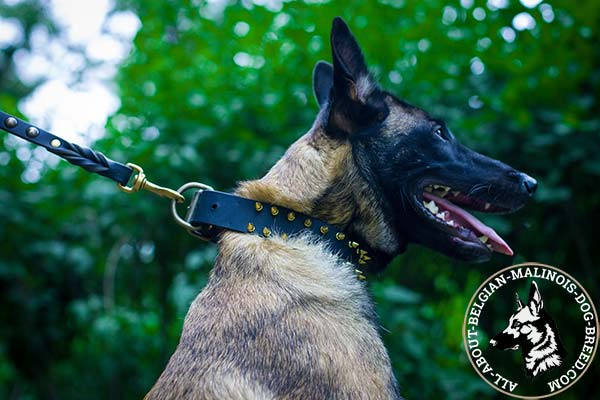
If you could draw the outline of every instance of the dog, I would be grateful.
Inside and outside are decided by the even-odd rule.
[[[417,243],[464,261],[487,261],[493,251],[512,254],[510,247],[492,230],[461,207],[487,212],[511,212],[521,207],[534,193],[537,181],[527,175],[460,145],[443,121],[383,90],[369,72],[359,45],[342,18],[334,18],[331,31],[332,63],[318,62],[313,70],[313,88],[320,110],[310,131],[295,142],[263,178],[240,183],[235,192],[238,196],[284,207],[327,222],[358,237],[378,253],[378,267],[369,271],[381,270],[410,243]],[[189,307],[178,346],[146,399],[397,399],[402,397],[387,352],[381,339],[373,305],[364,282],[355,276],[354,266],[341,258],[319,236],[309,233],[284,237],[274,232],[268,238],[225,230],[219,238],[219,252],[206,286]]]
[[[517,310],[509,317],[508,326],[489,341],[492,346],[501,350],[516,350],[521,348],[523,357],[523,366],[528,376],[534,377],[553,368],[558,367],[563,363],[566,351],[561,341],[555,322],[544,308],[543,301],[536,282],[531,282],[527,306],[524,305],[516,293]]]

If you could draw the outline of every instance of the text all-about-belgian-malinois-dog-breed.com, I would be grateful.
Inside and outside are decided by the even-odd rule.
[[[378,329],[374,308],[360,269],[381,270],[411,242],[427,246],[449,256],[466,261],[487,261],[493,251],[511,255],[512,250],[499,235],[462,208],[485,212],[511,212],[521,207],[533,194],[537,184],[534,178],[460,145],[443,121],[383,90],[369,73],[358,43],[342,19],[335,18],[331,32],[332,64],[318,62],[314,70],[314,90],[320,109],[312,128],[289,148],[283,156],[262,179],[241,183],[235,194],[251,201],[257,215],[277,215],[275,226],[263,226],[248,220],[247,232],[221,231],[218,244],[219,252],[207,284],[188,309],[178,347],[146,398],[156,399],[399,399],[400,391]],[[287,233],[286,221],[297,226],[299,221],[307,228]],[[344,247],[359,255],[351,257]]]

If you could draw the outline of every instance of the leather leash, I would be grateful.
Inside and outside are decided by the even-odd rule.
[[[377,258],[384,257],[364,243],[359,242],[335,226],[287,208],[276,205],[268,204],[217,191],[205,184],[194,182],[188,183],[176,190],[156,185],[147,179],[142,168],[132,163],[123,164],[110,159],[102,154],[86,147],[71,143],[51,133],[4,112],[0,110],[0,129],[40,146],[89,172],[96,173],[117,182],[118,188],[127,193],[131,193],[146,190],[171,200],[171,211],[176,222],[195,236],[208,241],[217,242],[222,231],[227,230],[256,235],[266,238],[277,235],[286,240],[295,235],[311,233],[316,237],[326,242],[331,251],[336,253],[359,268],[378,264]],[[184,220],[178,215],[176,204],[185,202],[183,193],[191,189],[196,189]],[[366,279],[361,269],[355,269],[358,280]]]

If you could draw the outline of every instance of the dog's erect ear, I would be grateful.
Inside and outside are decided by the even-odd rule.
[[[314,94],[320,108],[321,108],[328,103],[332,87],[333,87],[333,68],[331,64],[320,60],[315,66],[313,72],[313,88]]]
[[[529,294],[528,306],[531,312],[535,316],[537,316],[543,307],[543,301],[536,282],[532,281]]]
[[[333,21],[331,36],[331,41],[333,64],[333,98],[330,102],[332,106],[329,118],[329,128],[347,133],[353,133],[361,128],[382,120],[387,116],[387,109],[381,91],[373,78],[369,73],[360,47],[345,22],[337,16]]]
[[[516,301],[517,307],[517,311],[520,311],[524,306],[524,305],[521,300],[518,294],[518,293],[515,292]]]

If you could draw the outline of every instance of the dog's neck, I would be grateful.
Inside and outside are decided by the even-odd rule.
[[[374,249],[387,255],[386,263],[403,249],[402,242],[385,217],[380,199],[361,176],[353,159],[350,142],[329,137],[317,121],[313,128],[290,147],[286,153],[261,180],[242,182],[236,193],[241,196],[290,208],[335,225],[358,236]]]

